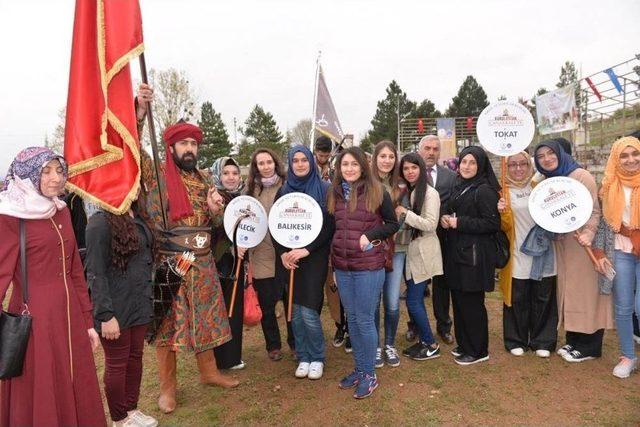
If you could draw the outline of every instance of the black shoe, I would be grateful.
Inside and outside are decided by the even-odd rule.
[[[456,358],[462,356],[463,354],[459,346],[457,346],[451,350],[451,354]]]
[[[424,298],[429,298],[431,296],[431,292],[429,287],[425,287],[424,296],[423,294]]]
[[[456,357],[454,360],[457,364],[462,365],[470,365],[482,362],[489,360],[489,355],[487,355],[483,357],[476,357],[478,358],[468,355],[463,355]]]
[[[421,347],[419,351],[410,357],[414,360],[420,361],[432,359],[440,357],[440,346],[436,343],[429,345],[423,344],[425,343],[420,343]]]
[[[337,348],[342,346],[344,344],[345,340],[345,334],[342,328],[339,326],[336,330],[334,337],[332,342],[333,346]]]
[[[420,351],[422,347],[422,342],[418,342],[407,348],[402,352],[403,356],[409,357],[413,357],[413,355]]]
[[[451,333],[447,332],[445,333],[438,333],[443,342],[449,345],[453,344],[454,342],[454,338]]]
[[[344,349],[346,353],[350,353],[353,352],[350,338],[348,334],[346,334],[344,344]]]
[[[399,299],[406,300],[407,293],[406,289],[400,294]]]

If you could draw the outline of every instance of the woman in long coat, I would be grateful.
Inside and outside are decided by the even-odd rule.
[[[19,220],[25,219],[28,295],[28,307],[33,319],[22,375],[1,382],[1,426],[105,426],[105,420],[92,351],[101,343],[93,325],[92,308],[74,235],[69,211],[58,197],[62,192],[67,174],[67,168],[63,158],[46,148],[32,147],[21,151],[12,164],[7,177],[6,189],[0,193],[0,289],[3,301],[11,281],[13,285],[8,312],[19,313],[23,311],[19,234]]]

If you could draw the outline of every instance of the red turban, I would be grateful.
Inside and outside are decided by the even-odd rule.
[[[178,221],[183,218],[193,215],[193,208],[185,187],[183,183],[169,147],[180,141],[190,138],[194,139],[199,144],[202,142],[203,134],[201,129],[197,126],[185,122],[181,122],[167,128],[164,132],[163,137],[165,143],[166,155],[166,166],[165,173],[168,197],[169,199],[169,213],[172,221]]]

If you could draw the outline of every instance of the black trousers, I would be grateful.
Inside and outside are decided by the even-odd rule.
[[[556,275],[537,281],[529,279],[512,279],[512,306],[503,305],[503,321],[504,343],[506,350],[517,348],[554,351],[557,343],[557,330],[558,316],[556,296]]]
[[[287,312],[288,302],[284,284],[276,282],[275,278],[268,278],[264,279],[254,279],[254,286],[257,293],[260,307],[262,311],[262,317],[261,324],[264,336],[267,351],[278,350],[282,348],[280,332],[275,311],[275,307],[278,301],[283,301],[285,309],[285,313]],[[295,348],[294,334],[291,328],[291,323],[287,321],[287,342],[290,348]]]
[[[457,345],[462,353],[477,358],[488,356],[488,321],[487,312],[484,304],[485,296],[485,291],[475,292],[466,292],[458,290],[451,290],[454,319],[454,328]]]
[[[214,348],[214,353],[218,369],[228,369],[241,363],[242,353],[243,327],[244,297],[244,269],[241,268],[235,297],[233,317],[229,318],[229,322],[232,335],[232,339],[226,343]],[[233,275],[233,257],[229,254],[225,254],[219,263],[216,264],[220,278],[220,282],[226,307],[229,313],[230,307],[234,280]]]
[[[573,346],[574,349],[580,351],[584,356],[601,357],[602,351],[602,346],[604,333],[604,329],[600,329],[591,334],[567,331],[566,334],[566,344]]]
[[[445,275],[434,276],[432,280],[432,301],[434,316],[436,320],[436,329],[438,334],[443,335],[451,332],[452,320],[449,313],[451,292],[447,285]]]

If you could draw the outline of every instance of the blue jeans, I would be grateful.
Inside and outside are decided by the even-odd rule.
[[[384,306],[384,345],[394,346],[395,338],[399,321],[399,307],[400,285],[404,269],[406,252],[395,252],[393,258],[393,272],[385,272],[385,277],[382,294],[382,298]],[[378,347],[381,347],[379,338],[380,332],[380,301],[379,299],[375,313],[375,324],[378,337]]]
[[[377,344],[377,335],[374,322],[374,313],[381,295],[385,274],[384,269],[374,270],[354,271],[336,270],[335,273],[341,301],[345,310],[349,327],[349,334],[352,346],[356,370],[371,375],[375,375],[375,360]]]
[[[432,333],[424,302],[424,294],[428,281],[425,281],[415,284],[412,278],[406,281],[407,292],[406,301],[407,309],[419,332],[420,340],[424,343],[428,345],[435,343],[435,340]]]
[[[630,359],[636,359],[633,337],[633,325],[632,316],[634,312],[640,313],[640,289],[637,288],[640,283],[640,261],[632,254],[616,250],[614,254],[614,267],[616,274],[613,284],[613,291],[616,326],[619,339],[620,348],[622,355]]]
[[[299,362],[324,362],[325,358],[325,342],[319,313],[315,310],[302,305],[294,304],[292,316],[292,325],[295,341],[295,349]]]

